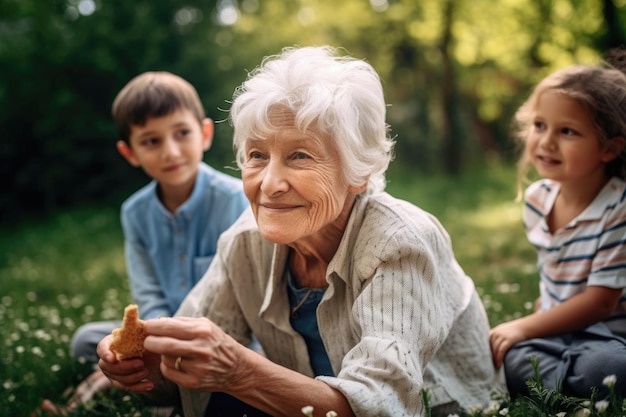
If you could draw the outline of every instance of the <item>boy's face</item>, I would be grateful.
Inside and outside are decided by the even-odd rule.
[[[193,185],[197,173],[198,165],[202,159],[204,151],[208,150],[211,144],[213,135],[213,125],[211,119],[205,119],[201,125],[190,111],[185,109],[181,109],[164,116],[148,118],[144,126],[134,125],[130,129],[129,144],[122,141],[118,142],[117,146],[118,150],[131,165],[142,168],[149,176],[158,181],[163,191],[173,190]]]

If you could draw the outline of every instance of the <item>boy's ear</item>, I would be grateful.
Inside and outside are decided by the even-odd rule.
[[[135,155],[132,149],[125,141],[120,140],[116,143],[116,147],[118,151],[128,162],[130,164],[135,167],[139,167],[140,164]]]
[[[205,118],[202,122],[202,128],[203,146],[203,150],[206,151],[211,147],[213,139],[214,129],[213,121],[209,118]]]
[[[618,157],[622,152],[626,144],[626,139],[621,136],[617,136],[610,139],[605,151],[605,163],[607,163]]]

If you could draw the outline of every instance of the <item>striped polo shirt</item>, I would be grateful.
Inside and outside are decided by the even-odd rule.
[[[626,182],[614,176],[603,188],[589,206],[568,224],[553,232],[549,230],[546,219],[553,207],[560,189],[559,183],[551,180],[540,180],[530,185],[525,194],[525,203],[523,211],[523,219],[528,239],[537,250],[540,284],[541,310],[547,310],[584,291],[587,286],[602,286],[612,288],[626,288]],[[613,315],[606,320],[605,324],[615,333],[626,335],[626,296],[623,294]]]

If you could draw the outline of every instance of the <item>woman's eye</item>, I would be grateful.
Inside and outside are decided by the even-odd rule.
[[[297,152],[293,154],[293,159],[300,160],[304,159],[308,159],[310,157],[306,154],[301,152]]]
[[[260,152],[252,151],[254,152],[250,152],[249,157],[252,160],[257,160],[262,159],[262,154]]]

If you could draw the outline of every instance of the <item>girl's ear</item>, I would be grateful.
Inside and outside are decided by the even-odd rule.
[[[214,128],[213,121],[209,118],[205,118],[202,122],[202,128],[203,146],[203,150],[206,151],[211,148],[213,137],[214,132]]]
[[[619,156],[622,152],[626,144],[625,138],[621,136],[617,136],[610,139],[605,150],[604,162],[607,163],[613,160]]]
[[[128,162],[130,164],[135,167],[140,167],[140,162],[136,157],[132,148],[124,141],[120,140],[116,143],[116,147],[118,151]]]

